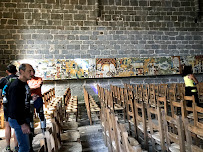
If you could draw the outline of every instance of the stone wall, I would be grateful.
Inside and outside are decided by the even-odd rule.
[[[0,0],[0,76],[5,76],[5,66],[13,60],[22,59],[61,59],[90,58],[132,57],[169,56],[177,55],[181,56],[190,55],[203,55],[203,26],[202,17],[195,21],[196,15],[195,0],[165,0],[163,1],[157,0],[82,0]],[[82,86],[88,82],[88,84],[100,82],[109,84],[115,81],[121,84],[126,81],[130,83],[140,82],[155,82],[159,83],[164,82],[167,77],[167,83],[173,82],[174,78],[178,82],[183,80],[180,76],[160,76],[155,78],[150,77],[146,77],[103,79],[74,80],[46,82],[45,88],[55,86],[58,88],[57,95],[62,95],[65,87],[70,86],[73,90],[74,94],[81,94]]]

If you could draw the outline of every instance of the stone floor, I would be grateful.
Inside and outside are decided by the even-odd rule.
[[[85,104],[79,104],[79,129],[78,127],[80,134],[80,139],[82,144],[82,148],[84,152],[108,152],[108,148],[105,146],[102,135],[102,131],[101,127],[100,122],[96,114],[92,114],[93,121],[93,125],[88,125],[90,124],[89,121],[86,111]]]

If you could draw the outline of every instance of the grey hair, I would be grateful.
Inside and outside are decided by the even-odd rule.
[[[28,64],[21,64],[19,67],[19,73],[21,69],[22,70],[25,71],[26,69],[26,65]]]

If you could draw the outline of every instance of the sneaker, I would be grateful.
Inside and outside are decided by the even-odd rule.
[[[5,149],[5,152],[12,152],[12,151],[10,147],[11,146],[7,146]]]
[[[14,148],[13,152],[18,152],[19,148],[18,146]]]

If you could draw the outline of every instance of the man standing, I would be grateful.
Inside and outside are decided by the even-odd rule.
[[[29,140],[30,126],[29,126],[32,115],[30,112],[30,101],[31,99],[30,90],[27,84],[27,81],[31,79],[34,74],[33,67],[29,64],[21,64],[19,68],[19,78],[12,82],[8,89],[8,97],[9,107],[8,120],[11,127],[14,128],[16,135],[19,147],[19,152],[29,152],[30,148]]]
[[[6,100],[3,100],[4,117],[5,121],[5,132],[6,146],[7,144],[5,151],[7,152],[11,152],[10,144],[11,134],[11,128],[8,121],[8,102],[7,104]],[[0,98],[2,98],[2,91],[6,84],[10,81],[15,78],[15,79],[17,78],[16,71],[17,73],[16,66],[12,64],[9,64],[7,67],[6,74],[7,72],[8,76],[4,78],[3,77],[0,81]],[[15,147],[14,152],[18,150],[18,145],[17,140],[14,132],[14,143]]]

